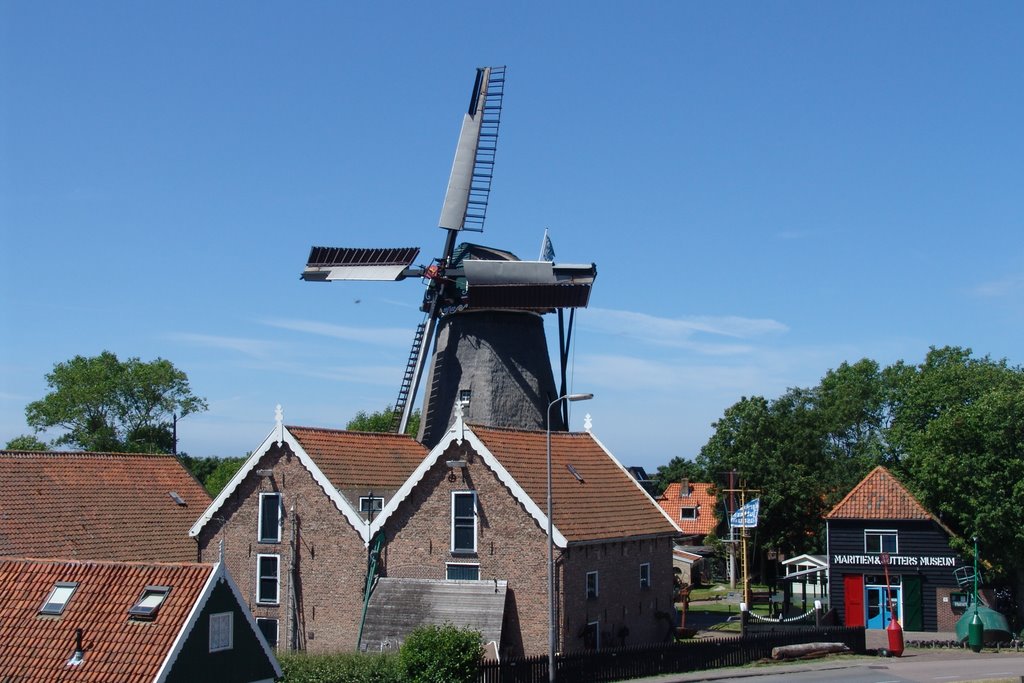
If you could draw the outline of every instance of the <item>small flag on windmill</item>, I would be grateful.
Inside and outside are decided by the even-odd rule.
[[[550,239],[548,229],[545,229],[541,247],[540,255],[538,259],[540,261],[544,261],[553,262],[555,255],[552,243]]]

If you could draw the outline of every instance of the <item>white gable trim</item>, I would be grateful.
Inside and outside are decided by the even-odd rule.
[[[220,572],[219,566],[213,566],[201,592],[198,598],[193,603],[187,617],[182,624],[169,651],[163,661],[153,683],[163,683],[169,674],[172,666],[179,655],[212,590],[216,578]]]
[[[640,484],[629,472],[592,432],[587,433],[594,441],[606,454],[610,459],[628,478],[636,487],[676,530],[680,534],[684,533],[677,523],[649,493]]]
[[[537,522],[543,531],[547,529],[548,519],[543,509],[534,501],[527,494],[471,429],[458,416],[456,421],[445,435],[426,457],[393,497],[374,521],[370,529],[370,537],[383,527],[387,520],[405,498],[409,496],[413,489],[436,463],[453,441],[459,442],[466,441],[509,490],[515,498]],[[552,531],[553,541],[557,547],[563,548],[567,547],[567,540],[554,525]]]
[[[367,524],[338,491],[318,467],[291,432],[284,426],[277,424],[260,446],[252,454],[189,531],[189,537],[197,537],[202,529],[217,513],[240,484],[251,474],[262,457],[276,444],[285,443],[309,472],[313,478],[368,546],[370,535],[370,531]]]

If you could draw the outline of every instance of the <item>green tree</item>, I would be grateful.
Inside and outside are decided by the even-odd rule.
[[[441,626],[431,625],[418,627],[406,638],[399,652],[400,661],[408,680],[417,683],[470,683],[476,680],[481,657],[483,653],[481,633],[470,629],[456,627],[450,624]]]
[[[727,409],[723,417],[714,424],[715,431],[697,458],[698,463],[721,484],[729,471],[735,470],[748,488],[756,490],[761,502],[759,524],[756,531],[758,546],[794,553],[815,549],[823,515],[827,503],[823,490],[828,464],[823,458],[823,440],[815,422],[812,393],[802,389],[792,389],[772,403],[762,397],[745,398]]]
[[[192,474],[204,487],[211,496],[216,497],[224,487],[241,467],[247,459],[249,455],[242,457],[220,457],[216,456],[194,457],[187,454],[180,454],[178,457],[184,467],[189,470]]]
[[[37,432],[56,427],[67,431],[53,441],[55,445],[68,445],[88,451],[139,452],[167,452],[172,450],[173,439],[171,421],[175,413],[180,417],[208,409],[205,400],[192,393],[185,373],[177,369],[169,361],[159,358],[146,363],[134,357],[121,362],[113,352],[105,351],[94,357],[76,356],[68,361],[56,364],[46,378],[51,391],[43,398],[26,406],[26,420]]]
[[[223,458],[217,458],[218,462],[216,466],[202,482],[204,487],[211,496],[216,497],[246,461],[248,457],[227,457]]]
[[[346,430],[384,433],[391,432],[393,423],[393,410],[391,406],[386,406],[383,410],[370,413],[360,410],[346,425]],[[414,410],[410,415],[405,433],[414,436],[418,434],[420,422],[420,410]]]
[[[704,482],[712,480],[700,464],[693,460],[676,456],[666,465],[659,466],[652,479],[654,483],[653,492],[655,496],[661,495],[670,484],[680,481],[685,478],[691,481]]]
[[[1024,554],[1024,370],[1008,365],[1006,361],[973,357],[969,348],[945,347],[931,350],[923,363],[916,367],[901,366],[900,373],[905,383],[903,394],[894,413],[892,433],[900,451],[899,474],[924,505],[960,535],[954,541],[968,557],[973,553],[972,537],[978,536],[979,553],[992,567],[988,578],[1004,578],[1012,583],[1018,596],[1024,595],[1024,567],[1018,559]]]
[[[49,451],[48,445],[33,435],[20,435],[7,442],[5,449],[19,451]]]

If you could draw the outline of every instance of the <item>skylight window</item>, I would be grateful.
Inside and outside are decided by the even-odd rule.
[[[77,582],[57,582],[49,595],[39,610],[39,614],[44,615],[61,615],[78,586]]]
[[[145,620],[150,620],[155,618],[159,609],[165,600],[171,589],[169,586],[147,586],[138,600],[129,611],[129,616],[136,619]]]

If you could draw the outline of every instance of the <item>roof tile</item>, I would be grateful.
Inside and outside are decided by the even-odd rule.
[[[608,540],[638,535],[675,535],[678,531],[631,477],[589,433],[553,432],[551,436],[553,523],[569,542]],[[546,509],[547,489],[547,432],[541,432],[485,427],[471,424],[471,429],[542,511]],[[569,470],[570,464],[578,475],[579,479]]]
[[[356,487],[368,486],[382,488],[399,488],[428,454],[428,450],[412,437],[398,434],[362,432],[288,426],[287,428],[328,479],[339,491]]]
[[[832,510],[825,515],[826,519],[910,520],[929,520],[934,518],[902,484],[884,466],[878,466],[873,470],[844,497]]]
[[[686,535],[707,535],[716,528],[718,522],[715,512],[717,502],[713,484],[707,483],[692,482],[688,483],[688,495],[681,496],[682,482],[674,482],[668,486],[661,496],[657,500],[662,509],[673,519]],[[697,514],[696,518],[682,518],[682,509],[697,508]]]
[[[190,563],[170,564],[123,563],[1,559],[0,564],[0,593],[5,599],[0,602],[0,671],[16,680],[47,682],[71,680],[87,683],[114,681],[130,683],[154,680],[213,570],[215,565]],[[164,585],[173,587],[152,622],[129,621],[128,612],[146,585]],[[71,581],[79,584],[60,617],[40,616],[37,611],[58,581]],[[84,660],[70,672],[67,662],[75,651],[76,631],[83,630]]]
[[[0,500],[0,556],[153,561],[187,561],[195,558],[195,543],[187,536],[190,526],[212,500],[194,477],[172,455],[0,451],[0,467],[5,475],[4,494]],[[169,495],[173,491],[183,498],[187,505],[181,507]]]

